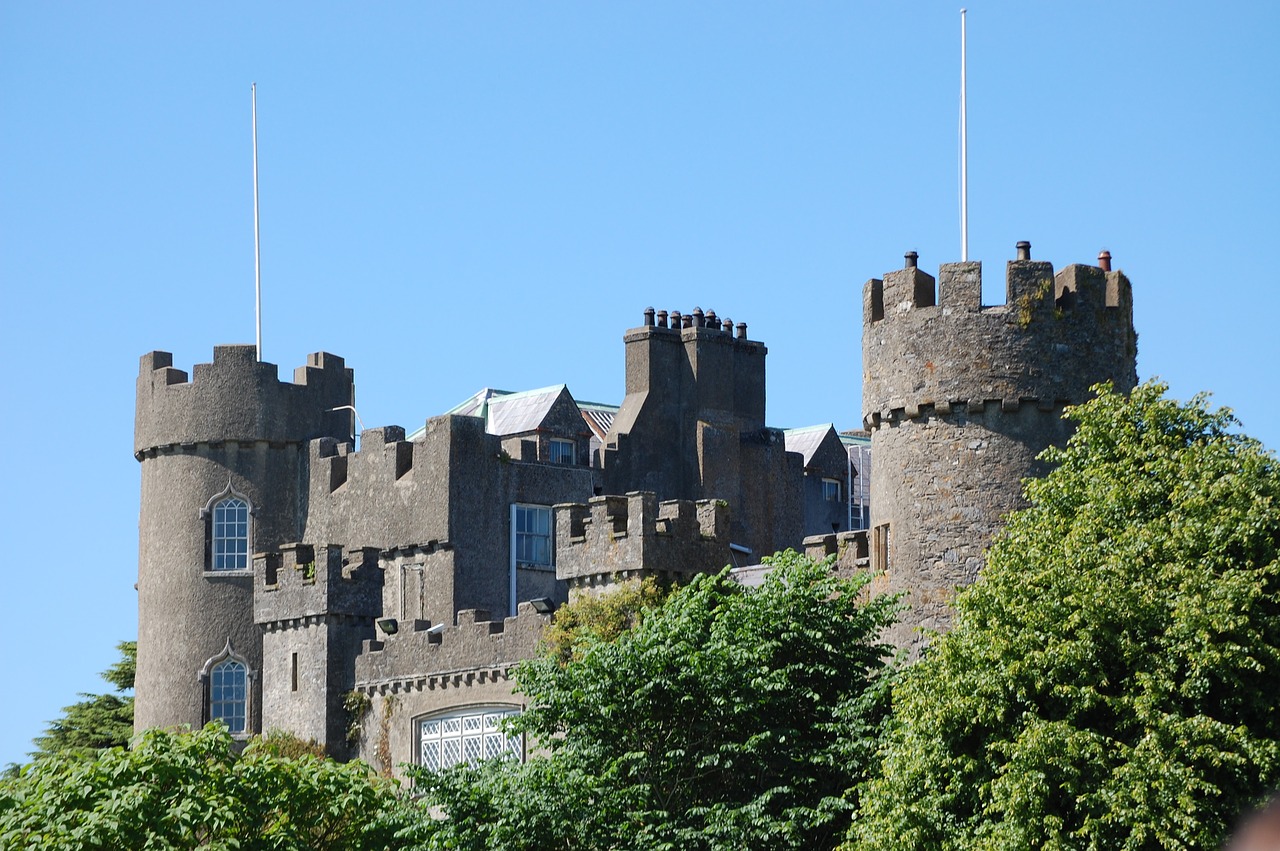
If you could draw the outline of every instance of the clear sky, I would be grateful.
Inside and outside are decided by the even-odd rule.
[[[640,323],[643,309],[716,309],[769,345],[769,423],[859,425],[861,285],[917,250],[926,271],[959,258],[957,198],[958,3],[541,2],[537,3],[8,3],[0,4],[0,285],[3,289],[3,408],[12,439],[0,457],[3,535],[9,554],[0,601],[0,679],[10,691],[0,711],[0,764],[23,758],[32,736],[79,692],[108,689],[95,674],[114,661],[116,641],[135,636],[138,465],[130,453],[138,356],[168,349],[181,369],[211,358],[212,345],[254,340],[250,82],[259,83],[264,353],[288,377],[310,351],[334,351],[355,368],[364,424],[415,427],[484,386],[517,390],[564,382],[583,400],[621,401],[623,331]],[[1162,375],[1180,398],[1208,389],[1270,447],[1280,446],[1277,382],[1280,238],[1280,3],[972,2],[969,7],[970,257],[985,262],[987,301],[1003,300],[1003,267],[1022,238],[1057,268],[1109,249],[1134,283],[1140,376]]]

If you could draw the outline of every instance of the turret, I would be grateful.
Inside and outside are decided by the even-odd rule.
[[[950,625],[949,602],[955,591],[975,580],[986,548],[1008,512],[1023,506],[1021,480],[1043,472],[1035,458],[1045,447],[1066,441],[1069,424],[1061,418],[1064,406],[1086,401],[1091,385],[1108,380],[1124,393],[1136,385],[1136,334],[1133,328],[1131,286],[1124,273],[1106,268],[1071,265],[1055,276],[1052,264],[1031,260],[1029,243],[1018,243],[1018,259],[1008,263],[1006,304],[983,307],[980,262],[944,263],[937,281],[918,267],[914,251],[908,254],[905,267],[864,285],[863,412],[875,462],[871,501],[871,563],[884,590],[907,592],[908,609],[891,639],[900,645],[917,648],[922,640],[919,628],[944,629]]]
[[[349,721],[343,698],[354,686],[353,661],[364,641],[375,639],[375,621],[382,613],[383,573],[376,548],[344,550],[341,546],[290,544],[275,552],[257,554],[254,560],[254,619],[263,631],[262,726],[265,730],[280,729],[322,744],[330,756],[345,758],[353,755],[346,735]]]
[[[310,355],[307,365],[296,370],[293,383],[278,381],[276,365],[257,361],[254,346],[218,346],[212,363],[195,365],[193,378],[173,367],[170,353],[154,351],[142,357],[138,383],[134,455],[141,463],[138,664],[134,728],[199,726],[212,718],[222,718],[236,734],[261,730],[262,641],[253,616],[252,553],[273,549],[300,536],[306,484],[307,440],[324,437],[350,441],[350,412],[334,409],[353,404],[353,378],[340,357],[322,353]]]

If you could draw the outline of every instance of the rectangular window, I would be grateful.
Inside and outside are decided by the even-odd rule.
[[[514,553],[517,566],[525,567],[529,566],[547,568],[552,566],[552,547],[551,510],[549,506],[515,505],[513,509],[514,539]]]
[[[291,691],[295,693],[298,689],[298,655],[296,651],[291,654]]]
[[[575,443],[573,441],[561,439],[551,439],[549,445],[549,459],[551,463],[572,465],[576,463]]]
[[[824,501],[833,502],[841,502],[841,481],[834,479],[822,478],[822,493]]]

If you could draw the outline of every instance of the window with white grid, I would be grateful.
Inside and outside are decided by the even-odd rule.
[[[249,508],[245,501],[236,497],[230,497],[221,501],[214,507],[212,520],[213,570],[245,570],[249,568],[248,554],[249,542]]]
[[[513,513],[515,560],[518,565],[546,568],[552,567],[552,543],[551,510],[549,506],[524,505],[516,504]]]
[[[500,726],[503,719],[519,714],[517,709],[501,707],[483,707],[423,719],[418,722],[419,763],[428,770],[437,771],[462,763],[473,764],[483,759],[499,758],[523,760],[523,736],[506,733]]]

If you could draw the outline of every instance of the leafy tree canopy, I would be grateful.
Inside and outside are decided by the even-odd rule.
[[[1104,385],[1095,399],[1069,412],[1079,427],[1065,448],[1044,453],[1055,468],[1046,478],[1026,484],[1031,507],[1014,515],[991,551],[981,580],[958,598],[956,625],[896,687],[893,727],[884,752],[883,774],[868,785],[850,843],[859,849],[1210,849],[1218,846],[1232,821],[1280,782],[1280,474],[1275,457],[1239,432],[1228,410],[1208,411],[1203,397],[1183,406],[1165,397],[1166,386],[1148,382],[1125,399]]]
[[[113,748],[88,757],[72,753],[54,754],[23,767],[16,778],[0,780],[0,847],[59,851],[84,848],[225,849],[395,849],[417,847],[416,828],[426,820],[424,812],[397,794],[394,784],[376,777],[364,763],[343,764],[309,755],[283,757],[279,739],[256,740],[241,753],[223,726],[213,724],[193,733],[145,732],[133,749]]]
[[[122,658],[100,675],[117,688],[117,694],[79,694],[82,700],[63,709],[63,716],[50,722],[44,735],[34,739],[38,750],[30,756],[37,758],[51,754],[72,751],[87,755],[97,750],[126,745],[133,734],[133,696],[125,693],[133,690],[136,671],[136,641],[124,641],[117,645]]]
[[[578,657],[589,647],[601,641],[612,641],[636,625],[644,612],[660,604],[666,595],[651,576],[642,580],[631,580],[620,583],[601,594],[585,594],[556,610],[553,622],[543,634],[543,651],[566,662]]]
[[[866,576],[848,580],[834,576],[829,565],[789,552],[773,558],[774,569],[760,589],[742,588],[726,572],[694,579],[612,641],[584,630],[575,641],[570,660],[555,652],[521,666],[516,677],[532,708],[509,724],[529,735],[534,754],[525,765],[496,762],[417,776],[418,790],[445,817],[433,824],[433,848],[713,849],[834,847],[846,829],[853,804],[845,793],[866,776],[886,709],[889,649],[877,642],[897,607],[891,598],[865,599]]]

